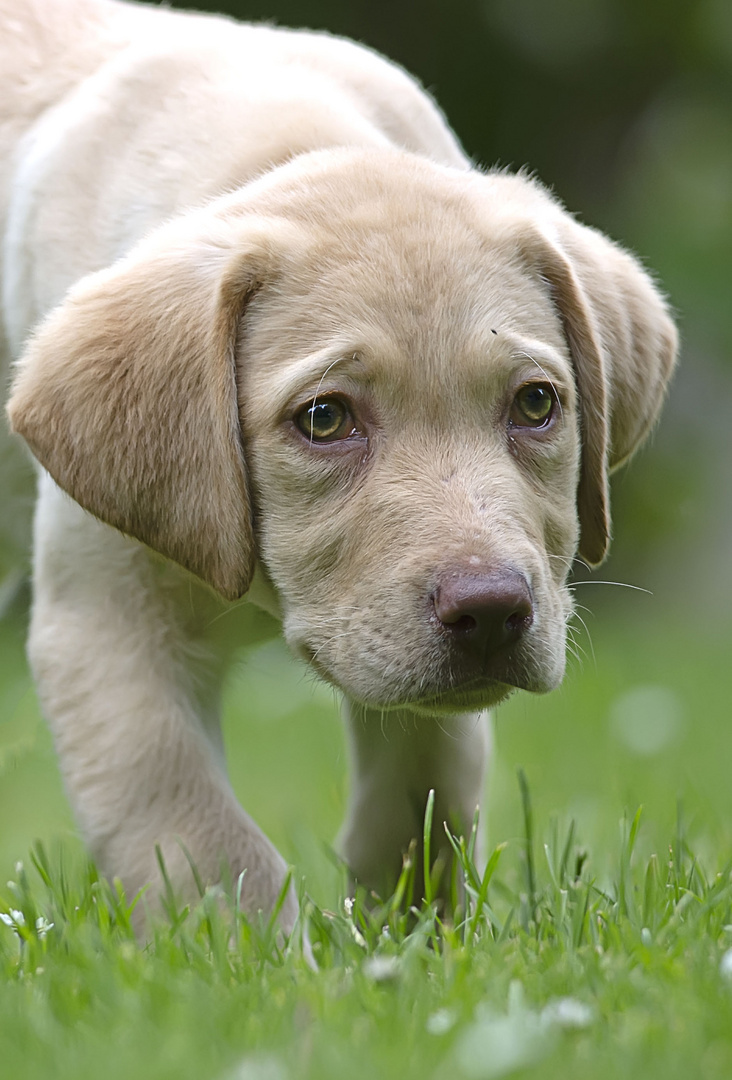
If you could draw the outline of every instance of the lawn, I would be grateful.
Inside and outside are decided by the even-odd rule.
[[[486,820],[491,877],[485,883],[465,852],[467,911],[454,925],[442,926],[426,903],[407,922],[393,905],[372,911],[348,902],[330,850],[344,804],[345,760],[336,700],[272,643],[244,657],[225,695],[226,728],[232,779],[240,796],[292,863],[302,892],[302,927],[307,926],[319,970],[311,970],[296,939],[286,949],[267,925],[249,925],[236,911],[236,899],[207,894],[198,910],[173,912],[144,947],[136,943],[128,922],[129,904],[86,866],[25,667],[18,611],[0,623],[0,817],[0,912],[0,1045],[3,1075],[10,1077],[198,1077],[247,1080],[356,1078],[625,1077],[729,1077],[732,1073],[732,816],[729,633],[685,618],[662,601],[626,591],[601,605],[561,690],[543,699],[519,695],[497,713]],[[518,769],[526,779],[523,801]]]

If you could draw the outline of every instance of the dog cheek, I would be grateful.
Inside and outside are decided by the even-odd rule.
[[[281,487],[277,498],[270,497],[260,513],[258,520],[258,538],[260,557],[278,593],[285,618],[289,612],[307,610],[312,619],[329,618],[337,604],[341,590],[338,586],[339,570],[346,559],[347,534],[341,508],[330,499],[295,487],[288,491]]]
[[[558,585],[567,579],[579,540],[579,522],[575,500],[570,496],[546,501],[543,518],[543,546],[550,565],[551,576]]]
[[[539,525],[538,548],[550,563],[551,576],[558,585],[566,579],[578,546],[580,529],[577,501],[580,467],[579,435],[576,430],[568,431],[549,447],[537,447],[532,456],[528,473],[531,493],[527,497],[530,510],[528,520]]]

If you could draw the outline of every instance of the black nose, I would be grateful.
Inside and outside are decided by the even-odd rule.
[[[435,613],[440,624],[451,636],[455,644],[486,657],[504,647],[515,643],[531,625],[533,618],[532,598],[528,583],[522,573],[506,569],[497,569],[474,574],[461,570],[443,573],[432,595]]]

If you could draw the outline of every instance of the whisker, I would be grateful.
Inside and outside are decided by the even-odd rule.
[[[439,717],[435,717],[436,724],[442,733],[454,741],[459,741],[459,736],[452,733],[447,730],[440,721]]]
[[[628,588],[632,590],[641,592],[651,596],[654,595],[652,591],[645,588],[626,583],[613,581],[593,580],[574,582],[567,586],[572,589],[581,585],[609,585]]]
[[[570,570],[575,563],[582,567],[589,572],[593,570],[582,558],[577,555],[570,557],[549,553],[547,553],[547,558],[563,562]]]
[[[593,663],[596,667],[596,658],[591,636],[588,626],[582,616],[575,612],[575,616],[581,624],[585,631],[588,641]]]
[[[206,623],[206,628],[212,626],[221,619],[237,610],[246,604],[251,602],[245,596],[231,603]]]
[[[537,368],[545,378],[554,391],[557,403],[559,407],[560,415],[563,419],[563,410],[559,394],[554,382],[549,376],[545,370],[533,356],[525,352],[521,352],[516,355],[522,356],[531,361]]]
[[[588,654],[581,644],[578,639],[573,636],[570,632],[570,628],[568,628],[568,643],[567,648],[576,659],[581,662],[583,660],[588,658]]]
[[[343,359],[342,357],[338,357],[330,363],[321,376],[313,400],[313,405],[310,414],[310,445],[312,446],[314,435],[313,429],[314,421],[314,408],[317,403],[317,399],[324,381],[326,377],[333,367]]]
[[[583,663],[586,658],[586,653],[580,653],[580,647],[570,643],[567,647],[567,651],[574,660],[582,667]]]

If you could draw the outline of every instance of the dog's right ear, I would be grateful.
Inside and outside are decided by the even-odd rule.
[[[562,322],[575,373],[580,400],[582,459],[577,501],[581,532],[579,554],[591,566],[597,565],[605,559],[610,539],[608,475],[626,461],[647,436],[659,413],[676,360],[678,335],[665,300],[639,262],[603,235],[562,213],[547,236],[533,224],[520,234],[523,253],[548,289]]]
[[[237,404],[236,333],[247,298],[274,270],[278,223],[225,219],[195,214],[159,229],[113,267],[83,279],[32,336],[22,356],[8,410],[11,423],[55,481],[89,512],[189,569],[229,600],[239,597],[249,588],[255,553]]]

